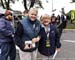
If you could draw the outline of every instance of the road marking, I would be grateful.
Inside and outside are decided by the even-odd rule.
[[[75,41],[71,40],[64,40],[62,41],[68,42],[75,43]]]

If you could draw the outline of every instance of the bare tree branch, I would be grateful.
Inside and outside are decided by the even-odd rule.
[[[24,1],[24,6],[25,10],[28,10],[27,5],[27,1],[26,0],[22,0]]]
[[[31,5],[30,5],[29,9],[34,6],[35,0],[29,0],[31,1]]]
[[[5,7],[3,1],[4,0],[1,0],[1,4],[4,9],[5,9]]]

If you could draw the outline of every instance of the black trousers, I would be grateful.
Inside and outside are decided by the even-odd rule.
[[[9,60],[15,60],[16,56],[16,50],[15,45],[12,41],[11,43],[0,43],[0,60],[8,60],[8,56],[9,58]]]

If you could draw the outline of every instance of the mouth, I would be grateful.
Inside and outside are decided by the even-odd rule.
[[[48,23],[48,21],[44,21],[44,23]]]

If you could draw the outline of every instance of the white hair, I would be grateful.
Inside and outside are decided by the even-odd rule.
[[[36,13],[38,13],[38,9],[36,8],[32,8],[34,7],[30,8],[29,12],[32,11],[36,11]]]

